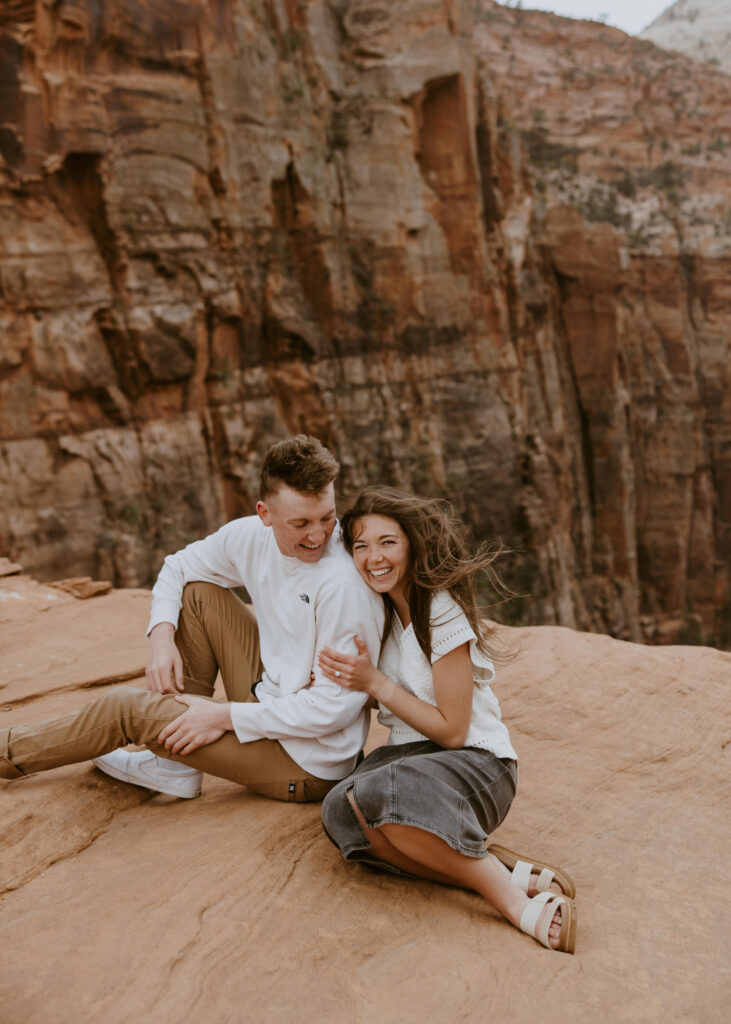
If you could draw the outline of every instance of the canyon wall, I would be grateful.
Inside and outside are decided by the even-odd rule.
[[[365,482],[381,481],[451,498],[479,537],[499,535],[518,552],[505,567],[519,598],[495,617],[578,626],[633,639],[731,642],[731,409],[729,363],[728,77],[599,25],[455,0],[240,0],[14,1],[0,15],[0,551],[44,578],[74,574],[104,575],[123,587],[148,584],[166,552],[253,508],[258,461],[270,442],[301,429],[320,435],[341,458],[344,502]]]

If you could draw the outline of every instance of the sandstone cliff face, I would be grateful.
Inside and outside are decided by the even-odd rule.
[[[525,552],[511,579],[526,599],[510,613],[523,619],[577,625],[633,638],[728,637],[731,540],[731,411],[728,382],[728,233],[720,214],[727,195],[728,79],[605,28],[500,8],[421,0],[386,6],[374,0],[114,3],[17,1],[6,8],[0,23],[0,222],[0,550],[42,575],[102,575],[128,587],[148,582],[165,552],[253,508],[258,458],[271,441],[301,428],[319,434],[341,456],[345,498],[366,482],[381,480],[451,497],[480,535],[496,533]]]
[[[498,155],[523,143],[533,192],[496,164],[506,237],[513,240],[511,262],[522,297],[523,330],[540,352],[557,351],[567,360],[582,446],[587,515],[587,563],[593,567],[592,607],[601,607],[614,632],[626,631],[635,610],[643,637],[662,640],[677,635],[679,607],[686,609],[685,635],[704,634],[728,587],[730,509],[726,495],[730,473],[731,406],[728,393],[730,318],[728,295],[731,243],[727,188],[730,89],[727,77],[610,29],[536,13],[481,7],[475,35],[482,73],[492,87]],[[555,431],[551,451],[559,450],[561,429]]]
[[[714,64],[727,72],[731,72],[731,9],[725,0],[678,0],[658,16],[641,34],[641,38],[646,39],[666,49],[679,51],[696,59]]]

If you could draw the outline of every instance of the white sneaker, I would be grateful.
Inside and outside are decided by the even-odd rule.
[[[109,753],[93,759],[92,763],[103,772],[118,780],[170,795],[186,799],[198,797],[201,792],[202,773],[188,766],[158,757],[150,751],[130,752],[120,748]]]

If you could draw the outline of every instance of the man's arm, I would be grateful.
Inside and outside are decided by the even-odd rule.
[[[149,635],[159,622],[168,622],[176,628],[182,600],[182,592],[187,583],[195,581],[209,582],[227,588],[245,585],[242,575],[242,567],[245,563],[252,533],[259,519],[252,516],[230,522],[214,533],[166,557],[152,591],[152,603],[150,620],[147,631]]]
[[[236,703],[231,705],[231,716],[234,730],[241,743],[263,738],[284,739],[300,737],[313,738],[328,735],[350,725],[362,713],[367,695],[345,690],[325,677],[315,661],[313,667],[315,678],[313,684],[296,692],[265,703]],[[347,652],[357,651],[353,638],[357,634],[364,640],[374,661],[378,659],[383,622],[383,606],[380,598],[366,590],[357,582],[347,582],[335,586],[319,599],[315,612],[317,652],[324,646]]]
[[[195,581],[211,582],[223,587],[235,587],[243,584],[241,566],[246,563],[247,542],[252,531],[248,519],[240,519],[227,524],[213,534],[166,557],[154,587],[148,633],[150,640],[150,650],[146,671],[147,688],[162,693],[174,693],[183,689],[183,665],[174,640],[185,584]]]

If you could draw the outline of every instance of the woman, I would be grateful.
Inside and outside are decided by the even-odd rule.
[[[473,590],[475,575],[484,570],[496,582],[490,553],[469,554],[459,527],[439,502],[422,499],[388,488],[368,488],[341,520],[344,542],[365,582],[385,598],[386,622],[379,666],[374,668],[362,639],[355,637],[356,655],[323,648],[318,659],[323,672],[342,686],[367,693],[380,707],[379,720],[392,728],[388,745],[372,752],[353,773],[325,796],[322,813],[325,830],[348,859],[478,892],[512,923],[550,949],[574,952],[576,920],[573,883],[567,875],[546,865],[531,865],[504,848],[487,845],[487,836],[502,822],[516,793],[517,759],[489,684],[494,675]]]

